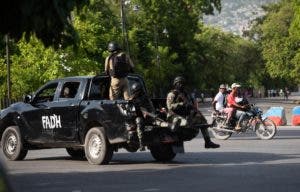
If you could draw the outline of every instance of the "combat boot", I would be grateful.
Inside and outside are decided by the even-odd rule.
[[[221,146],[218,144],[214,143],[211,141],[207,142],[205,142],[205,148],[218,148]]]
[[[201,132],[203,136],[205,143],[205,148],[218,148],[221,146],[218,144],[216,144],[211,141],[209,134],[207,129],[201,129]]]

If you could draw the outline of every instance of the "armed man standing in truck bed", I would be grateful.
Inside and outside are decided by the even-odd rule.
[[[129,86],[127,77],[128,73],[133,72],[133,68],[134,66],[131,60],[128,55],[125,54],[120,47],[116,42],[110,42],[108,45],[108,50],[111,54],[106,58],[105,63],[105,73],[111,77],[111,83],[109,93],[109,98],[112,100],[120,99],[124,98],[125,100],[129,100]]]

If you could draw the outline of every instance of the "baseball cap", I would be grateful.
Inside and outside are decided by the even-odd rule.
[[[219,88],[222,89],[226,89],[226,86],[223,84],[221,84]]]
[[[237,83],[233,83],[231,86],[232,89],[236,87],[241,87],[241,85]]]

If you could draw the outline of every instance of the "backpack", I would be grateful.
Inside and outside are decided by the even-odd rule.
[[[115,53],[117,54],[112,54],[109,59],[113,60],[112,61],[112,69],[110,69],[110,76],[117,78],[123,78],[127,76],[129,72],[128,65],[126,58],[126,57],[125,53]]]

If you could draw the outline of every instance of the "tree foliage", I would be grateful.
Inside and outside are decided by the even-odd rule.
[[[128,13],[129,26],[130,42],[133,42],[131,49],[134,56],[134,61],[141,65],[140,70],[145,76],[151,86],[157,94],[161,93],[161,90],[168,90],[171,84],[173,78],[177,75],[189,76],[188,80],[190,84],[195,83],[194,78],[195,80],[196,73],[191,73],[195,63],[195,56],[199,50],[196,50],[198,47],[194,37],[197,32],[201,30],[199,27],[199,19],[202,15],[202,13],[209,14],[213,14],[214,8],[220,11],[221,5],[219,0],[205,1],[197,1],[185,0],[180,2],[173,0],[135,0],[131,1],[133,6],[138,4],[139,8],[138,12],[130,11]]]
[[[300,35],[299,31],[300,27],[300,6],[298,1],[294,0],[283,0],[278,3],[265,7],[266,12],[267,10],[267,15],[261,19],[257,22],[252,31],[252,35],[255,34],[260,44],[263,57],[266,63],[266,69],[271,78],[275,78],[283,80],[289,82],[300,83],[299,71],[300,73],[300,64],[299,66],[300,58]]]
[[[216,88],[221,82],[230,84],[237,81],[246,85],[253,86],[261,85],[263,66],[261,56],[256,44],[252,42],[214,28],[204,26],[201,19],[203,14],[213,14],[214,10],[220,11],[221,7],[220,0],[200,0],[196,1],[190,0],[177,1],[173,0],[132,0],[124,6],[125,12],[126,27],[128,34],[129,50],[123,41],[126,37],[122,35],[120,11],[120,1],[112,0],[90,0],[90,2],[79,9],[75,9],[72,13],[72,26],[78,35],[77,45],[62,46],[58,43],[56,48],[45,46],[38,35],[30,34],[28,41],[25,34],[20,40],[11,42],[11,52],[13,97],[18,97],[25,93],[30,93],[47,81],[59,77],[81,75],[92,75],[102,73],[105,57],[109,54],[106,50],[108,42],[113,40],[122,43],[125,51],[129,53],[135,65],[135,71],[143,76],[145,80],[150,93],[157,96],[164,96],[172,85],[172,81],[175,76],[181,75],[185,76],[191,88],[209,89]],[[1,55],[0,64],[1,96],[5,95],[6,85],[6,76],[3,44],[0,44]],[[133,11],[134,6],[138,6],[138,11]]]
[[[199,50],[203,50],[198,55],[197,61],[199,62],[195,70],[193,71],[199,70],[200,74],[198,75],[197,82],[201,82],[200,87],[204,88],[215,87],[222,83],[232,84],[232,82],[240,82],[247,86],[253,86],[258,87],[262,85],[258,82],[261,78],[262,62],[260,53],[255,43],[241,38],[232,34],[223,32],[215,28],[208,27],[204,27],[201,33],[197,34],[196,38],[199,45]]]

